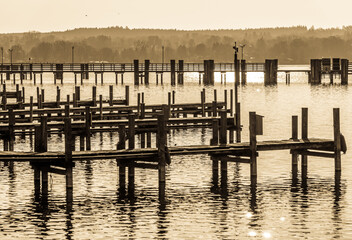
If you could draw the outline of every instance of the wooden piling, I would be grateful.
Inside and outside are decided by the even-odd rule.
[[[308,108],[302,108],[302,138],[303,140],[307,140],[308,138]],[[302,175],[301,173],[302,181],[305,182],[307,178],[308,160],[308,156],[303,154],[302,156],[301,154],[301,167]]]
[[[135,114],[129,114],[128,117],[128,149],[134,149],[135,147],[135,118],[136,118]]]
[[[277,76],[278,64],[278,60],[276,59],[266,59],[265,62],[265,66],[264,81],[264,85],[276,85],[277,83]]]
[[[298,171],[298,154],[293,151],[292,151],[291,155],[292,169],[292,179],[295,181],[297,179]],[[298,116],[292,116],[292,139],[294,140],[298,140]]]
[[[149,85],[149,72],[150,64],[150,60],[145,60],[145,64],[144,75],[144,81],[146,85]]]
[[[158,119],[157,138],[158,158],[158,168],[159,188],[159,200],[164,202],[165,198],[165,194],[166,174],[166,158],[165,158],[167,138],[166,140],[166,120],[165,113],[163,114],[158,115]]]
[[[219,111],[220,115],[220,135],[219,133],[220,139],[220,144],[225,144],[226,146],[227,140],[227,112],[225,110],[221,110]]]
[[[249,115],[249,125],[250,145],[250,150],[251,154],[250,159],[250,166],[251,184],[252,186],[256,185],[257,181],[257,148],[256,129],[256,113],[254,112],[250,112]]]
[[[213,119],[212,124],[212,138],[210,144],[213,146],[218,145],[219,141],[219,121],[217,119]]]
[[[97,94],[97,90],[96,86],[93,86],[92,89],[92,96],[93,106],[96,107],[97,105],[97,98],[96,100]]]
[[[334,143],[335,161],[335,172],[340,172],[341,170],[341,142],[340,123],[340,113],[339,108],[334,108],[333,110],[333,114],[334,132]]]
[[[92,114],[89,106],[86,106],[85,109],[85,125],[86,143],[86,150],[89,151],[91,150],[91,133],[90,129],[92,125]]]
[[[69,117],[65,117],[64,121],[64,125],[65,145],[65,158],[66,178],[66,199],[67,203],[72,203],[73,201],[73,174],[72,169],[73,165],[72,158],[72,143],[74,140],[71,134],[72,133],[71,120]]]
[[[341,59],[341,84],[344,85],[348,85],[348,72],[349,60],[347,59]]]
[[[241,83],[242,85],[246,85],[247,83],[247,79],[246,64],[246,60],[242,59],[240,64],[241,66]]]
[[[139,60],[136,59],[133,61],[134,65],[134,85],[139,85]]]
[[[110,85],[109,88],[109,106],[113,106],[113,85]]]
[[[125,86],[125,94],[126,106],[128,106],[130,101],[129,96],[129,86]]]
[[[176,83],[175,78],[175,69],[176,71],[175,66],[175,60],[170,60],[171,70],[171,84],[173,87]]]
[[[178,74],[177,76],[178,80],[178,84],[183,85],[184,83],[184,60],[179,60],[178,65]]]

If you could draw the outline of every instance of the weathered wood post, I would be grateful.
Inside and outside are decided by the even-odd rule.
[[[129,96],[129,86],[125,86],[125,96],[126,106],[128,106],[130,101]]]
[[[135,59],[134,62],[134,85],[139,85],[139,60]]]
[[[293,183],[297,182],[298,170],[298,156],[296,152],[294,151],[291,152],[292,168],[292,179]],[[298,140],[298,116],[292,116],[292,140]]]
[[[43,201],[47,201],[48,195],[48,166],[42,166],[41,169],[42,177],[41,181],[42,179],[42,199]]]
[[[134,114],[129,114],[128,117],[128,149],[132,150],[133,149],[135,148],[135,121],[136,115]],[[128,167],[128,193],[131,198],[134,194],[134,184],[135,174],[134,161],[130,161]]]
[[[246,66],[246,60],[242,59],[241,62],[241,83],[242,85],[246,85],[247,81],[247,77]]]
[[[349,60],[347,59],[341,59],[341,84],[343,85],[347,85],[348,83],[348,72]]]
[[[85,111],[85,125],[86,143],[86,150],[91,150],[91,131],[90,129],[92,125],[92,114],[89,106],[86,106]]]
[[[175,61],[173,58],[171,61],[170,59],[171,71],[171,84],[173,87],[176,83],[176,78],[175,74],[176,70]]]
[[[15,119],[15,115],[12,108],[11,109],[10,108],[8,112],[9,118],[9,149],[10,151],[14,151],[14,147],[15,135],[14,131]]]
[[[266,59],[265,62],[265,66],[264,81],[264,85],[276,85],[277,83],[277,76],[278,64],[278,60],[276,59]]]
[[[66,178],[66,200],[68,204],[72,203],[73,201],[73,174],[72,167],[73,169],[72,152],[72,141],[74,141],[72,135],[71,118],[65,116],[64,121],[64,125],[65,145],[65,158]]]
[[[310,79],[310,83],[313,84],[321,84],[321,77],[322,73],[321,68],[322,60],[320,59],[311,59],[310,65],[311,63]]]
[[[254,186],[257,184],[257,147],[256,130],[257,132],[256,125],[257,117],[256,112],[250,112],[249,115],[249,125],[250,149],[251,154],[250,159],[250,169],[251,181],[251,185]]]
[[[158,167],[159,187],[159,201],[164,201],[165,199],[165,194],[166,174],[166,155],[165,157],[167,140],[166,135],[166,114],[168,113],[163,112],[163,114],[159,114],[158,117],[157,139],[158,157]]]
[[[117,161],[119,172],[119,189],[118,189],[120,197],[124,197],[126,192],[126,165],[124,161],[123,160],[119,160]],[[117,150],[121,150],[126,148],[126,132],[125,125],[119,125],[118,133],[119,137],[119,140],[117,144]]]
[[[220,139],[220,143],[221,145],[225,144],[226,146],[227,142],[227,114],[226,110],[219,110],[220,118],[220,135],[219,133]]]
[[[218,145],[219,139],[219,120],[217,119],[213,119],[212,122],[212,138],[210,142],[210,145],[214,146]],[[217,158],[213,157],[212,160],[212,174],[213,178],[212,178],[214,186],[217,186],[219,177],[219,162]]]
[[[145,66],[144,73],[144,83],[147,85],[149,85],[149,74],[150,64],[150,60],[145,60],[145,64],[144,68]]]
[[[179,60],[178,65],[178,73],[177,77],[178,81],[178,84],[182,84],[180,85],[184,84],[184,60]]]
[[[113,85],[110,85],[109,88],[109,106],[113,106]]]
[[[308,140],[308,108],[302,108],[302,140]],[[302,180],[303,182],[306,181],[307,177],[308,159],[307,155],[302,154],[301,157],[302,161],[301,162]]]
[[[334,108],[333,111],[334,132],[334,143],[335,161],[335,172],[341,172],[341,142],[340,123],[340,113],[339,108]]]

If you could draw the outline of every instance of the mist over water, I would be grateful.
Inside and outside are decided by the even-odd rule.
[[[77,162],[74,170],[73,191],[74,199],[72,211],[66,211],[65,180],[64,176],[49,174],[49,195],[47,204],[35,201],[33,171],[29,163],[16,163],[12,166],[0,162],[0,239],[127,239],[273,239],[352,239],[352,176],[351,151],[342,156],[342,174],[340,184],[335,185],[333,159],[308,157],[308,174],[307,187],[301,184],[299,167],[298,183],[293,185],[291,175],[291,156],[288,151],[259,152],[258,165],[258,182],[256,190],[250,188],[249,164],[228,163],[228,185],[226,193],[212,184],[212,163],[208,155],[174,156],[166,171],[166,203],[158,202],[158,170],[135,169],[135,201],[118,198],[118,168],[115,160],[89,160]],[[340,107],[341,129],[349,146],[352,141],[351,106],[352,93],[350,86],[332,85],[311,86],[307,84],[308,76],[303,73],[291,74],[291,85],[285,85],[285,74],[279,74],[278,86],[263,87],[263,74],[248,74],[248,84],[239,88],[243,128],[242,141],[248,141],[248,111],[255,111],[264,117],[264,136],[258,136],[258,140],[287,139],[291,137],[291,115],[298,115],[300,124],[301,107],[309,107],[308,137],[333,138],[333,121],[332,108]],[[200,91],[205,87],[207,103],[213,100],[213,89],[217,89],[218,101],[224,100],[224,90],[233,89],[233,73],[226,76],[227,84],[220,85],[220,74],[215,74],[216,80],[215,86],[203,86],[198,84],[198,74],[185,74],[185,86],[170,86],[169,74],[164,74],[164,85],[155,86],[155,76],[150,74],[150,85],[134,87],[132,74],[125,74],[125,84],[130,85],[131,105],[136,105],[138,92],[144,92],[146,104],[167,103],[169,91],[176,90],[176,103],[200,103]],[[190,129],[186,130],[172,130],[168,140],[168,146],[208,144],[211,137],[211,129]],[[93,150],[115,149],[118,138],[117,133],[93,134],[92,145]],[[114,85],[114,98],[124,97],[124,86],[115,84],[114,74],[104,74],[104,85],[98,84],[97,95],[102,94],[104,98],[108,98],[109,85]],[[45,100],[53,100],[57,97],[52,74],[44,74]],[[62,102],[74,91],[74,77],[68,73],[64,78],[65,85],[60,85]],[[49,141],[49,151],[56,151],[64,148],[63,138],[53,134]],[[94,83],[94,75],[81,86],[81,99],[91,98],[91,90]],[[29,136],[24,139],[16,137],[15,151],[31,151]],[[36,85],[25,83],[27,103],[30,96],[36,96]],[[12,81],[8,81],[7,90],[15,89]],[[137,147],[140,140],[136,137]]]

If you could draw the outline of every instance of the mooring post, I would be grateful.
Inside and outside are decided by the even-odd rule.
[[[338,108],[334,108],[333,111],[334,132],[334,143],[335,161],[335,172],[341,172],[341,142],[340,123],[340,109]]]
[[[217,105],[216,101],[213,101],[212,104],[212,116],[215,117],[217,116]]]
[[[183,83],[184,85],[184,60],[179,60],[178,65],[178,84],[182,85]]]
[[[217,119],[213,119],[212,122],[212,138],[210,143],[212,146],[217,145],[218,145],[219,141],[219,120]]]
[[[341,59],[341,85],[347,85],[348,83],[348,72],[349,60],[347,59]]]
[[[295,151],[291,151],[292,165],[292,179],[295,183],[298,175],[298,156],[296,152]],[[292,140],[298,140],[298,116],[292,116]]]
[[[158,157],[158,167],[159,187],[159,201],[164,201],[165,199],[165,194],[166,174],[166,155],[165,157],[166,149],[166,145],[167,141],[166,136],[166,114],[168,114],[164,112],[163,114],[159,114],[158,117],[157,139]]]
[[[86,150],[89,151],[91,150],[91,133],[90,129],[92,125],[92,114],[89,106],[86,106],[85,111],[85,125],[86,143]]]
[[[119,175],[119,189],[118,189],[120,197],[124,197],[125,196],[126,188],[126,165],[124,161],[122,160],[117,160]],[[125,125],[119,125],[118,130],[119,142],[118,140],[117,146],[117,150],[121,150],[126,148],[126,132]]]
[[[96,86],[93,86],[92,89],[92,99],[93,105],[92,103],[93,107],[96,107],[97,105],[97,98],[96,100],[97,96],[97,90]]]
[[[144,83],[147,85],[149,85],[149,74],[150,64],[150,60],[145,60],[145,64],[144,68],[145,66],[144,73]]]
[[[246,65],[246,60],[242,59],[241,62],[241,83],[242,85],[246,85],[247,81]],[[226,72],[225,75],[226,77]]]
[[[203,87],[203,90],[201,92],[201,105],[202,117],[205,117],[205,90]]]
[[[125,96],[126,106],[128,106],[130,101],[129,98],[129,86],[125,86]]]
[[[33,96],[30,96],[30,104],[29,109],[30,113],[29,118],[30,123],[34,122],[33,121]]]
[[[128,149],[134,149],[135,147],[135,119],[136,117],[134,113],[128,115]]]
[[[254,186],[257,184],[257,148],[256,129],[256,112],[250,112],[249,115],[249,121],[250,119],[249,125],[250,145],[250,150],[251,154],[250,159],[250,169],[251,181],[251,185]]]
[[[176,83],[175,70],[176,72],[175,64],[176,66],[175,61],[176,60],[170,60],[171,70],[171,84],[173,87]]]
[[[134,63],[134,85],[139,85],[139,60],[135,59],[133,63]]]
[[[68,204],[72,203],[73,199],[73,174],[72,170],[73,166],[72,155],[72,141],[74,141],[72,134],[71,119],[72,118],[66,117],[64,119],[64,125],[65,145],[65,157],[66,177],[66,200]]]
[[[14,131],[15,119],[15,115],[12,108],[11,107],[8,111],[9,119],[9,149],[10,151],[14,151],[14,144],[15,136]]]
[[[221,110],[219,111],[220,115],[220,143],[221,145],[225,144],[226,146],[227,140],[227,114],[226,110]]]
[[[308,108],[302,108],[302,139],[305,140],[303,141],[308,140]],[[304,182],[306,181],[307,177],[308,159],[307,155],[302,154],[301,157],[302,161],[301,162],[302,180]]]
[[[109,106],[113,106],[113,85],[110,85],[109,88]]]
[[[103,118],[103,102],[102,95],[99,95],[99,119],[102,120]]]

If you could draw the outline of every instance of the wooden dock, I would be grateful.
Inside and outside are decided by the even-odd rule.
[[[170,81],[171,85],[184,84],[184,73],[199,73],[199,82],[208,85],[214,84],[214,73],[217,72],[221,73],[221,83],[226,82],[226,73],[232,72],[237,74],[236,81],[243,84],[247,84],[247,73],[256,72],[260,72],[264,73],[264,85],[270,85],[277,84],[277,73],[282,72],[286,74],[286,83],[290,84],[290,74],[300,72],[308,74],[308,83],[317,84],[321,83],[321,76],[326,74],[330,75],[331,82],[334,83],[333,75],[341,75],[341,84],[348,84],[348,74],[352,74],[352,66],[347,59],[333,58],[332,60],[324,58],[322,59],[312,59],[310,63],[305,67],[299,67],[286,65],[279,67],[277,59],[266,59],[264,63],[249,63],[244,60],[237,60],[232,63],[215,63],[214,60],[206,60],[202,63],[186,63],[182,60],[176,61],[171,59],[169,63],[151,63],[148,59],[141,63],[137,59],[130,63],[28,63],[15,63],[11,64],[7,63],[0,66],[1,85],[4,83],[4,75],[6,80],[10,80],[12,74],[14,83],[16,83],[16,75],[19,75],[19,79],[22,83],[29,80],[36,84],[38,75],[40,78],[40,83],[43,84],[43,73],[52,73],[55,85],[59,80],[63,85],[64,81],[64,74],[74,74],[74,80],[76,85],[78,81],[77,76],[80,76],[80,80],[81,84],[89,79],[89,74],[94,74],[95,84],[98,84],[98,76],[101,83],[104,83],[104,73],[115,73],[115,82],[124,84],[124,73],[134,73],[134,85],[146,84],[150,84],[149,77],[150,73],[156,73],[156,84],[163,83],[163,73],[170,73]],[[238,77],[241,73],[241,78]]]
[[[0,153],[0,161],[20,162],[29,161],[34,170],[34,182],[35,194],[45,199],[48,194],[48,172],[66,176],[66,194],[68,203],[72,203],[73,197],[73,175],[72,171],[76,161],[108,159],[116,159],[119,170],[119,195],[123,197],[126,193],[126,177],[128,181],[128,197],[134,197],[134,168],[157,169],[159,178],[159,199],[165,199],[166,177],[167,165],[171,163],[173,155],[182,155],[207,154],[211,156],[213,175],[213,181],[218,181],[220,169],[221,177],[221,187],[226,189],[227,181],[227,164],[232,162],[250,164],[251,187],[257,185],[257,159],[261,151],[289,150],[292,157],[292,178],[296,179],[298,175],[298,156],[301,155],[302,159],[301,163],[302,181],[307,181],[308,156],[328,158],[334,158],[336,176],[340,176],[341,170],[341,151],[346,151],[344,143],[340,133],[339,109],[334,109],[334,135],[333,139],[308,138],[308,109],[303,107],[301,121],[302,126],[301,139],[298,138],[298,116],[292,116],[292,138],[283,140],[257,141],[257,135],[263,135],[263,118],[254,112],[249,113],[249,142],[229,142],[231,130],[227,126],[227,110],[219,110],[220,118],[216,117],[208,118],[204,116],[204,121],[211,122],[212,138],[209,145],[193,146],[177,146],[171,147],[167,146],[167,139],[168,129],[172,127],[169,110],[165,109],[157,115],[156,125],[155,147],[151,146],[151,135],[147,136],[147,145],[141,141],[140,147],[136,147],[135,140],[138,124],[133,114],[129,114],[128,121],[118,127],[118,139],[116,143],[116,149],[96,151],[90,150],[90,144],[81,144],[78,152],[75,147],[75,127],[70,116],[64,118],[63,132],[65,141],[65,150],[61,152],[48,152],[48,130],[46,117],[42,117],[40,126],[35,126],[35,148],[33,152],[4,151]],[[8,124],[9,129],[13,127]]]

